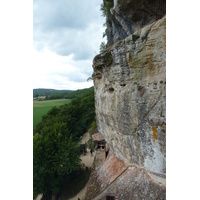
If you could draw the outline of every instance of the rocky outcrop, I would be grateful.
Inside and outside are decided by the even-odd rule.
[[[103,136],[116,156],[122,160],[129,164],[133,163],[146,169],[151,172],[162,174],[166,173],[166,119],[166,69],[165,65],[166,51],[166,17],[145,26],[131,34],[126,38],[115,43],[103,52],[95,57],[93,63],[94,74],[93,75],[94,81],[96,114],[98,130]],[[123,9],[122,1],[118,0],[114,8],[115,10],[119,5],[123,14]],[[126,1],[126,6],[134,6],[134,1]]]
[[[165,15],[166,11],[166,0],[125,0],[127,1],[121,0],[114,0],[113,3],[114,3],[114,7],[110,9],[111,14],[112,12],[112,17],[110,17],[107,21],[107,30],[106,30],[108,42],[108,46],[120,40],[125,38],[129,35],[133,33],[137,30],[154,21],[161,18]],[[112,1],[110,0],[104,0],[104,5],[106,1]]]

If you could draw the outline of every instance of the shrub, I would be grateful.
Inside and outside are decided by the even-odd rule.
[[[102,52],[106,49],[106,45],[105,42],[102,42],[100,46],[100,53],[104,53]]]
[[[102,4],[101,5],[101,9],[100,9],[102,12],[102,16],[106,17],[107,20],[111,20],[112,19],[112,15],[110,11],[110,10],[114,5],[114,4],[113,0],[107,0]]]

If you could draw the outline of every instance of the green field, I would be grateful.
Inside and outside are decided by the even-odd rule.
[[[41,120],[43,115],[45,115],[51,108],[55,106],[59,106],[65,104],[65,103],[69,103],[72,101],[69,99],[56,99],[56,100],[40,101],[34,100],[33,103],[33,128],[35,128],[38,122],[39,123]]]

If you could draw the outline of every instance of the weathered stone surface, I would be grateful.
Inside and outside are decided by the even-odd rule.
[[[107,28],[107,32],[108,46],[122,39],[123,39],[137,30],[154,21],[163,17],[166,13],[166,0],[125,0],[127,1],[121,0],[114,0],[114,6],[111,10],[112,15],[112,19],[108,19],[109,23],[107,23],[108,27]]]
[[[150,171],[160,173],[166,173],[166,144],[165,140],[166,126],[166,71],[165,63],[166,53],[166,17],[165,17],[136,31],[124,39],[116,43],[103,53],[96,56],[93,63],[94,73],[93,75],[94,81],[96,114],[98,129],[108,143],[110,147],[118,158],[128,163],[134,163],[145,168]]]

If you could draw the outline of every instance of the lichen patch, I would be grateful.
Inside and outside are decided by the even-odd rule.
[[[154,125],[154,127],[152,127],[153,135],[153,141],[154,143],[157,139],[157,129]]]

